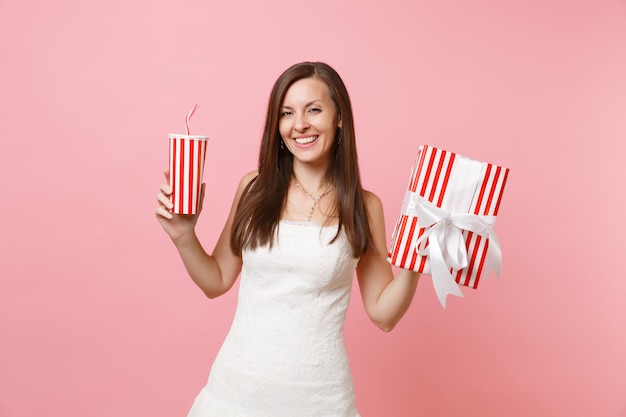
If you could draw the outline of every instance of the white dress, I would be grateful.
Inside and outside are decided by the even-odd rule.
[[[344,346],[343,327],[355,270],[358,260],[353,257],[351,248],[343,231],[335,243],[327,244],[336,234],[337,226],[321,227],[312,223],[283,221],[279,225],[276,239],[272,248],[264,247],[244,251],[238,304],[232,326],[213,364],[208,382],[196,398],[188,417],[358,417],[349,363]]]

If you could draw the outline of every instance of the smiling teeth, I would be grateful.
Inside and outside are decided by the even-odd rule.
[[[312,137],[300,138],[295,139],[296,143],[301,144],[307,144],[312,142],[316,140],[317,138],[317,136],[310,136]]]

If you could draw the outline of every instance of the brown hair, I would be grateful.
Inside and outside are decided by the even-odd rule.
[[[231,249],[239,255],[246,245],[253,249],[259,245],[272,245],[275,234],[286,199],[289,186],[293,173],[293,155],[287,150],[280,147],[281,138],[279,130],[280,109],[287,91],[295,81],[307,78],[318,78],[327,85],[330,97],[335,105],[338,117],[342,122],[342,134],[341,141],[334,140],[334,157],[326,177],[335,187],[337,198],[335,212],[338,216],[339,226],[334,242],[343,228],[351,245],[354,257],[361,257],[372,243],[358,167],[353,116],[350,100],[346,87],[337,72],[327,64],[319,62],[304,62],[291,66],[277,79],[270,94],[264,131],[261,143],[258,167],[258,175],[244,190],[235,214],[231,240]]]

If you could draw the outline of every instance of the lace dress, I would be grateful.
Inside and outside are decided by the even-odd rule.
[[[358,417],[354,396],[352,379],[343,339],[343,327],[355,270],[358,259],[353,258],[351,249],[344,233],[332,244],[328,244],[337,231],[337,226],[321,227],[312,223],[301,223],[282,220],[279,225],[278,236],[272,248],[264,247],[244,251],[238,304],[232,326],[213,364],[208,382],[198,395],[187,417]]]

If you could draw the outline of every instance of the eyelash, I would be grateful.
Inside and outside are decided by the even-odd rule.
[[[291,111],[284,111],[280,113],[280,116],[283,117],[293,114],[293,112]],[[307,111],[318,113],[322,111],[320,108],[315,107],[310,109]]]

